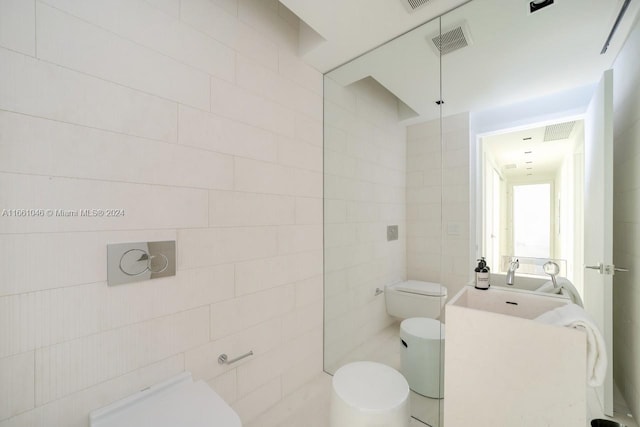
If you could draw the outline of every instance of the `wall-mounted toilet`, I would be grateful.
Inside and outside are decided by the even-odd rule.
[[[438,319],[447,300],[447,288],[438,283],[413,280],[409,280],[385,286],[385,296],[386,310],[388,314],[397,318],[404,319],[400,325],[401,361],[401,371],[409,383],[410,389],[419,394],[429,397],[438,399],[443,397],[443,375],[444,327]]]
[[[385,298],[386,310],[389,315],[402,319],[417,317],[422,317],[435,319],[440,317],[440,313],[446,302],[447,296],[447,288],[439,283],[413,280],[408,280],[385,286]]]
[[[242,427],[239,417],[228,404],[203,381],[193,382],[190,372],[185,372],[164,382],[147,388],[133,395],[96,410],[90,413],[90,427],[174,427],[178,426],[201,427]]]

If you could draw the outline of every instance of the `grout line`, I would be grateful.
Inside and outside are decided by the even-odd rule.
[[[88,20],[65,9],[49,4],[45,4],[44,6],[48,7],[90,26],[106,32],[119,39],[137,46],[144,49],[155,53],[174,62],[182,65],[192,70],[200,72],[208,75],[212,75],[209,71],[170,55],[155,48],[141,43],[118,33],[108,28],[94,22]],[[216,39],[208,36],[206,37],[230,50],[235,50]],[[151,7],[157,10],[153,5],[148,5]],[[220,78],[224,80],[224,77],[217,77]]]
[[[207,191],[207,202],[206,206],[207,222],[207,228],[211,228],[212,227],[211,222],[211,190]]]
[[[37,29],[38,25],[37,18],[37,7],[38,1],[34,0],[34,50],[34,54],[35,58],[38,58],[38,51],[37,53],[38,45],[38,38]]]
[[[184,147],[186,145],[180,144],[180,104],[177,100],[176,102],[176,136],[175,143],[171,142],[171,144],[175,144],[178,146]],[[210,77],[208,80],[210,81]]]
[[[214,90],[213,78],[211,75],[209,78],[209,113],[213,114],[217,117],[221,117],[214,113],[213,112],[214,92],[213,94]],[[234,57],[234,80],[235,78],[235,55]]]
[[[36,349],[34,349],[33,352],[33,366],[34,374],[33,395],[33,399],[34,407],[31,409],[35,409],[37,406],[37,373],[38,375],[37,368],[37,364]]]

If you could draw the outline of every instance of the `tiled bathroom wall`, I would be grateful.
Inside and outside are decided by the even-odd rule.
[[[469,114],[464,113],[444,118],[441,124],[439,119],[409,126],[407,132],[407,273],[409,279],[422,280],[440,283],[447,287],[449,297],[455,295],[469,280],[474,264],[469,258],[470,231],[470,175]]]
[[[614,377],[636,419],[640,416],[640,338],[640,238],[640,173],[640,55],[640,22],[637,21],[614,65],[614,248],[614,262],[616,266],[630,268],[629,272],[615,274],[613,287],[614,299]]]
[[[392,323],[393,319],[386,314],[384,294],[376,295],[376,288],[384,289],[385,285],[406,278],[406,218],[405,195],[406,127],[398,124],[398,99],[370,77],[344,87],[327,76],[325,80],[325,203],[324,207],[325,223],[325,369],[332,373],[342,365],[347,355],[363,350],[371,337]],[[387,226],[398,225],[398,239],[387,241]]]
[[[0,210],[0,307],[0,426],[88,426],[88,412],[187,369],[211,384],[248,422],[317,375],[322,366],[322,76],[296,57],[298,19],[274,0],[0,0]],[[107,243],[177,240],[177,276],[113,287],[107,287]],[[11,216],[9,209],[122,209],[125,215],[116,217]],[[234,357],[252,350],[256,355],[229,367],[217,364],[221,352]]]

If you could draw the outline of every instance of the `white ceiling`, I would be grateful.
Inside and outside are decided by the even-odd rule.
[[[632,2],[606,54],[599,54],[624,0],[555,0],[554,4],[533,14],[529,13],[529,0],[474,0],[465,4],[464,0],[432,0],[419,10],[410,15],[399,0],[326,0],[321,2],[306,0],[280,0],[326,40],[303,54],[304,58],[319,70],[325,71],[371,48],[392,37],[457,5],[464,4],[443,16],[441,22],[435,20],[331,72],[328,76],[340,84],[346,85],[371,76],[415,112],[417,117],[407,123],[437,118],[441,112],[434,102],[440,98],[441,87],[445,116],[465,111],[478,111],[512,104],[578,87],[591,85],[598,81],[602,71],[610,67],[623,43],[638,12],[638,1]],[[464,21],[470,31],[472,43],[467,47],[443,56],[441,65],[435,49],[430,44],[430,38],[438,33],[441,25],[443,32]]]
[[[550,141],[544,141],[546,126],[544,126],[484,137],[482,141],[485,152],[489,153],[495,165],[505,179],[531,179],[554,177],[568,154],[573,152],[578,138],[582,135],[583,121],[576,121],[570,134],[567,138]]]
[[[430,0],[427,5],[409,14],[400,0],[279,0],[325,40],[313,49],[303,52],[306,61],[324,73],[389,40],[411,29],[435,18],[470,0]]]

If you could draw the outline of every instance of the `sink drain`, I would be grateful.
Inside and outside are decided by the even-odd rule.
[[[620,423],[616,421],[604,419],[595,419],[591,420],[591,427],[626,427],[625,425]]]

